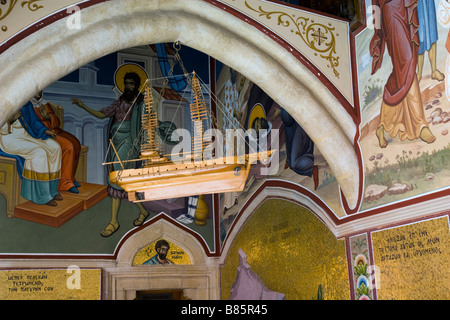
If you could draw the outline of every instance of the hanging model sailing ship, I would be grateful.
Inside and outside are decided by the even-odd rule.
[[[208,116],[206,105],[198,79],[194,72],[192,77],[191,84],[193,95],[192,103],[190,103],[190,111],[193,127],[192,148],[189,154],[184,155],[184,161],[171,161],[170,156],[160,155],[157,137],[158,121],[150,86],[146,84],[144,94],[144,100],[146,111],[142,118],[142,123],[145,139],[142,145],[139,159],[127,160],[118,159],[124,169],[110,172],[109,177],[110,181],[127,191],[129,200],[134,202],[138,202],[216,193],[239,192],[243,190],[252,164],[257,160],[264,161],[268,160],[273,150],[261,152],[253,152],[244,154],[244,161],[239,155],[216,158],[204,159],[205,149],[211,143],[211,137],[205,137],[204,123]],[[135,169],[125,169],[123,165],[126,161],[141,161],[142,167]]]

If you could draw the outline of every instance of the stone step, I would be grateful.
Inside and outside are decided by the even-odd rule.
[[[105,185],[101,185],[88,183],[81,183],[80,192],[79,194],[74,194],[67,191],[61,191],[60,193],[63,198],[61,201],[57,201],[58,205],[54,207],[46,205],[39,205],[30,201],[17,205],[14,210],[14,217],[54,227],[59,227],[83,211],[88,209],[107,197],[107,188]]]

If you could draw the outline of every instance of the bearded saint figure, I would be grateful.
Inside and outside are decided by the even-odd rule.
[[[139,90],[144,81],[138,72],[128,71],[123,78],[123,84],[119,84],[123,89],[123,94],[108,107],[98,110],[94,110],[88,107],[79,99],[72,99],[73,103],[99,119],[110,118],[108,129],[108,143],[110,138],[120,159],[136,158],[139,154],[140,143],[133,143],[139,136],[141,121],[141,117],[144,112],[145,108],[143,97]],[[125,190],[109,181],[108,184],[108,193],[112,200],[112,212],[111,221],[101,233],[101,236],[106,237],[111,235],[119,229],[118,215],[122,199],[127,199],[128,195]],[[132,222],[136,226],[140,226],[150,214],[140,202],[135,202],[140,211],[139,217]],[[107,162],[113,162],[113,170],[116,171],[122,169],[115,153],[108,153],[108,157]],[[138,162],[127,162],[128,168],[136,168]]]

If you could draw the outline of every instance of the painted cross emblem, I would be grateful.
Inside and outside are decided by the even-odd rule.
[[[312,35],[319,46],[326,40],[327,40],[327,36],[326,38],[325,33],[322,32],[320,28],[317,29],[317,30],[312,33]]]

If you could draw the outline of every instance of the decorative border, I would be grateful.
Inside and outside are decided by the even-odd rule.
[[[348,261],[349,259],[349,277],[351,280],[350,284],[351,286],[352,298],[358,300],[374,300],[374,290],[372,287],[371,276],[369,268],[372,265],[370,257],[370,250],[369,241],[367,233],[353,236],[348,238],[350,250],[347,254],[349,254]]]
[[[339,65],[339,56],[336,56],[336,38],[340,34],[334,32],[335,30],[331,23],[327,25],[317,22],[313,19],[307,18],[303,16],[298,17],[294,14],[291,15],[282,11],[267,11],[263,9],[261,5],[256,9],[250,6],[246,0],[245,2],[245,6],[254,12],[258,13],[259,17],[264,17],[268,20],[272,19],[272,16],[278,16],[277,21],[277,25],[288,28],[292,25],[290,32],[299,36],[308,47],[314,51],[314,55],[316,56],[320,55],[320,57],[328,61],[327,67],[332,69],[336,77],[339,78],[340,73],[336,70]]]
[[[45,0],[29,0],[27,1],[22,1],[21,4],[22,9],[26,4],[30,11],[36,11],[44,7],[44,6],[37,3],[35,2],[43,1]],[[9,6],[4,14],[1,6],[0,7],[0,21],[1,21],[7,17],[13,10],[17,4],[18,0],[10,0]],[[7,26],[2,24],[1,29],[4,32],[8,31],[7,30]],[[0,5],[3,5],[7,4],[7,0],[0,0]]]

